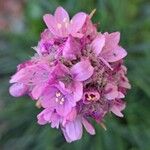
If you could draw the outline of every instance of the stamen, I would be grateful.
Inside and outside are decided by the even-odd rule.
[[[89,92],[85,94],[85,99],[89,101],[97,101],[100,97],[100,96],[98,92]]]
[[[56,94],[56,97],[60,97],[61,95],[61,93],[60,92],[56,92],[55,96]]]
[[[61,102],[64,102],[64,98],[61,98]]]
[[[62,105],[63,105],[64,102],[60,101],[59,104]]]
[[[63,105],[63,104],[65,100],[63,96],[62,98],[62,94],[60,92],[56,92],[55,95],[56,95],[55,100],[55,101],[61,105]]]

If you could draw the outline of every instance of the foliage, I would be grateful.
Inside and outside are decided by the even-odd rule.
[[[77,150],[81,149],[96,150],[149,150],[150,142],[150,121],[149,117],[150,113],[149,109],[150,105],[150,46],[149,42],[150,36],[150,3],[146,0],[79,0],[81,1],[71,0],[28,0],[25,4],[24,16],[25,30],[20,34],[4,32],[0,33],[0,149],[3,150],[48,150],[70,150],[68,149]],[[50,126],[39,126],[36,122],[36,116],[40,110],[35,107],[35,103],[31,101],[28,97],[18,98],[12,98],[8,92],[9,83],[8,82],[10,77],[15,71],[16,65],[24,60],[28,59],[33,55],[33,51],[30,47],[36,45],[40,34],[44,27],[42,20],[43,14],[54,11],[57,6],[61,5],[69,11],[71,15],[81,10],[89,13],[95,8],[98,10],[93,18],[94,22],[100,22],[100,31],[121,31],[122,36],[121,39],[121,43],[128,52],[128,56],[125,63],[128,67],[128,76],[132,85],[132,89],[128,92],[128,96],[126,97],[127,107],[124,112],[125,116],[123,119],[119,119],[110,114],[105,121],[108,130],[105,131],[99,126],[95,124],[97,133],[95,136],[91,136],[85,133],[82,140],[69,144],[66,143],[59,131],[50,128]]]

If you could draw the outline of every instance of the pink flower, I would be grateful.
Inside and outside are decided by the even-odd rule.
[[[68,13],[61,7],[58,7],[55,12],[54,16],[50,15],[52,14],[47,14],[43,16],[44,21],[46,24],[48,28],[51,32],[54,35],[58,37],[68,37],[68,35],[72,35],[74,37],[81,37],[84,35],[78,32],[80,31],[80,30],[84,24],[87,16],[85,13],[81,12],[75,15],[71,20],[72,21],[70,21]]]
[[[101,58],[101,62],[102,60],[104,64],[106,64],[110,69],[111,67],[109,63],[115,62],[120,60],[126,56],[127,54],[127,53],[123,48],[118,45],[120,38],[120,33],[118,32],[116,32],[109,34],[107,32],[103,34],[99,34],[92,43],[91,46],[95,55]]]
[[[71,110],[75,105],[76,107],[76,102],[80,100],[79,99],[75,99],[73,94],[71,93],[73,92],[65,88],[65,85],[61,82],[59,82],[59,84],[54,85],[46,87],[46,88],[41,97],[40,98],[41,105],[45,108],[57,109],[56,110],[56,112],[61,116],[66,116]]]

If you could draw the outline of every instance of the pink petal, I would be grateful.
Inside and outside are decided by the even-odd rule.
[[[125,96],[122,92],[118,92],[118,94],[117,98],[125,98]]]
[[[125,75],[127,73],[127,69],[125,65],[124,67],[123,64],[121,67]]]
[[[105,96],[108,100],[112,100],[116,98],[117,98],[118,92],[116,91],[112,91],[114,92],[110,92],[110,93],[105,95]]]
[[[66,76],[64,75],[69,74],[70,71],[69,70],[66,66],[61,63],[58,63],[54,68],[52,72],[52,74],[54,77],[58,77],[58,78],[62,76]]]
[[[118,46],[118,45],[120,38],[120,33],[118,32],[114,32],[116,33],[107,34],[109,33],[104,33],[105,39],[105,45],[100,55],[102,58],[108,62],[114,62],[118,61],[123,58],[127,55],[127,53],[122,47]]]
[[[123,115],[119,109],[115,106],[114,105],[111,109],[111,110],[115,115],[119,117],[123,117]]]
[[[131,86],[129,82],[127,81],[121,81],[119,84],[120,87],[125,87],[123,88],[131,89]]]
[[[106,42],[109,44],[105,46],[111,47],[115,45],[119,45],[118,44],[120,40],[120,32],[115,32],[108,34],[107,32],[105,33],[104,34],[106,38]]]
[[[75,107],[73,107],[71,111],[67,116],[67,120],[72,121],[76,118],[77,114],[77,111]]]
[[[23,68],[20,70],[14,75],[12,77],[10,81],[10,83],[19,82],[26,84],[35,84],[39,83],[44,82],[47,80],[48,80],[49,74],[51,70],[46,64],[42,63],[43,64],[37,64],[30,66],[26,66],[28,67]]]
[[[77,54],[81,53],[80,52],[81,45],[72,37],[70,35],[66,42],[63,49],[63,54],[64,58],[69,59],[71,60],[76,59]]]
[[[72,88],[74,99],[76,102],[80,100],[81,100],[83,93],[83,84],[81,82],[75,81],[72,86]]]
[[[74,77],[75,80],[80,81],[84,81],[91,77],[93,73],[94,69],[91,65],[90,61],[88,60],[83,60],[73,66],[71,69],[71,72]]]
[[[63,127],[61,127],[61,129],[65,138],[68,143],[71,143],[73,141],[68,135],[66,132],[66,129]]]
[[[62,7],[57,7],[56,11],[55,12],[54,17],[56,18],[57,22],[61,24],[61,23],[65,22],[69,23],[69,16],[65,9]]]
[[[13,84],[9,89],[9,92],[12,96],[17,97],[24,95],[27,91],[28,89],[28,87],[22,83],[17,83]]]
[[[26,69],[24,68],[22,69],[17,72],[15,72],[17,73],[13,75],[10,80],[10,83],[18,82],[24,80],[26,80],[27,76],[28,77],[26,73]]]
[[[120,60],[126,56],[127,54],[127,53],[122,47],[118,46],[116,48],[112,49],[106,53],[105,52],[102,56],[106,61],[111,62],[115,62]]]
[[[110,83],[108,83],[105,88],[106,93],[105,96],[108,100],[112,100],[116,98],[117,98],[118,94],[118,90],[117,86]]]
[[[83,26],[86,20],[87,15],[85,13],[81,12],[79,13],[77,13],[71,20],[69,30],[70,34],[75,33],[77,33]]]
[[[82,122],[86,130],[89,134],[94,135],[95,134],[95,130],[93,126],[84,118],[82,118]]]
[[[102,50],[103,46],[104,48],[105,42],[105,36],[104,35],[100,35],[98,36],[94,39],[94,40],[91,45],[93,51],[96,56],[98,56]]]
[[[68,36],[68,32],[69,22],[69,16],[67,12],[62,7],[58,7],[55,12],[55,15],[54,16],[56,20],[57,24],[57,26],[56,27],[59,33],[59,36],[64,37]]]
[[[38,99],[41,95],[45,88],[46,88],[47,84],[41,83],[43,84],[39,84],[34,87],[32,91],[32,96],[34,99]]]
[[[50,31],[47,29],[45,29],[41,34],[41,39],[44,40],[50,40],[51,38],[51,41],[49,42],[53,43],[52,37],[53,38],[54,38]]]
[[[100,57],[100,60],[108,67],[112,70],[113,70],[113,69],[109,63],[102,57]]]
[[[121,111],[124,110],[126,105],[125,104],[123,101],[118,99],[119,100],[115,100],[113,106],[112,105],[111,111],[116,115],[120,117],[123,117],[123,113],[122,115]]]
[[[52,111],[48,109],[44,109],[41,113],[37,115],[38,122],[38,124],[43,125],[44,125],[49,122],[50,117],[52,113]]]
[[[54,17],[55,16],[53,16],[50,14],[45,14],[43,17],[43,19],[46,25],[50,31],[53,35],[59,36],[59,31],[57,27],[57,23]]]
[[[39,114],[37,117],[38,119],[38,124],[43,125],[47,124],[48,121],[47,121],[43,118],[44,117]]]
[[[40,102],[43,108],[53,108],[57,106],[57,104],[55,100],[55,95],[57,91],[55,88],[51,88],[47,87],[46,90],[45,90],[40,98]]]
[[[58,130],[60,122],[60,117],[57,113],[53,113],[51,116],[50,120],[51,124],[52,129],[53,128],[57,128]]]
[[[67,102],[63,102],[65,103],[61,105],[62,104],[57,104],[56,110],[59,115],[62,116],[66,116],[70,113],[72,109],[72,105],[70,105],[70,103],[66,101]]]
[[[126,105],[124,101],[120,100],[115,100],[115,104],[118,108],[118,109],[122,110],[121,111],[125,109]]]
[[[66,124],[65,127],[65,129],[66,133],[65,131],[66,136],[65,137],[67,136],[67,139],[65,139],[70,141],[68,142],[70,142],[81,139],[83,131],[82,122],[81,124],[81,120],[82,119],[78,118],[77,119],[73,121]]]

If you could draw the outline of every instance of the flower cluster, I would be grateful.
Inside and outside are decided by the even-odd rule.
[[[97,25],[92,23],[91,19],[92,14],[89,15],[85,13],[81,12],[78,13],[70,20],[68,13],[61,7],[58,7],[53,15],[49,14],[44,15],[43,19],[47,27],[43,32],[37,46],[33,49],[37,52],[31,59],[17,66],[17,71],[11,78],[10,83],[13,83],[9,90],[11,95],[17,97],[27,94],[33,99],[36,100],[36,104],[44,110],[37,116],[38,122],[41,125],[50,124],[52,128],[60,128],[67,142],[71,142],[82,138],[83,126],[87,132],[94,136],[95,130],[90,121],[91,118],[104,127],[103,120],[106,114],[111,112],[120,117],[124,117],[121,111],[125,108],[125,103],[123,100],[127,89],[130,89],[130,85],[126,76],[127,69],[123,64],[123,58],[128,54],[119,44],[120,36],[120,32],[108,33],[102,33],[97,31]]]

